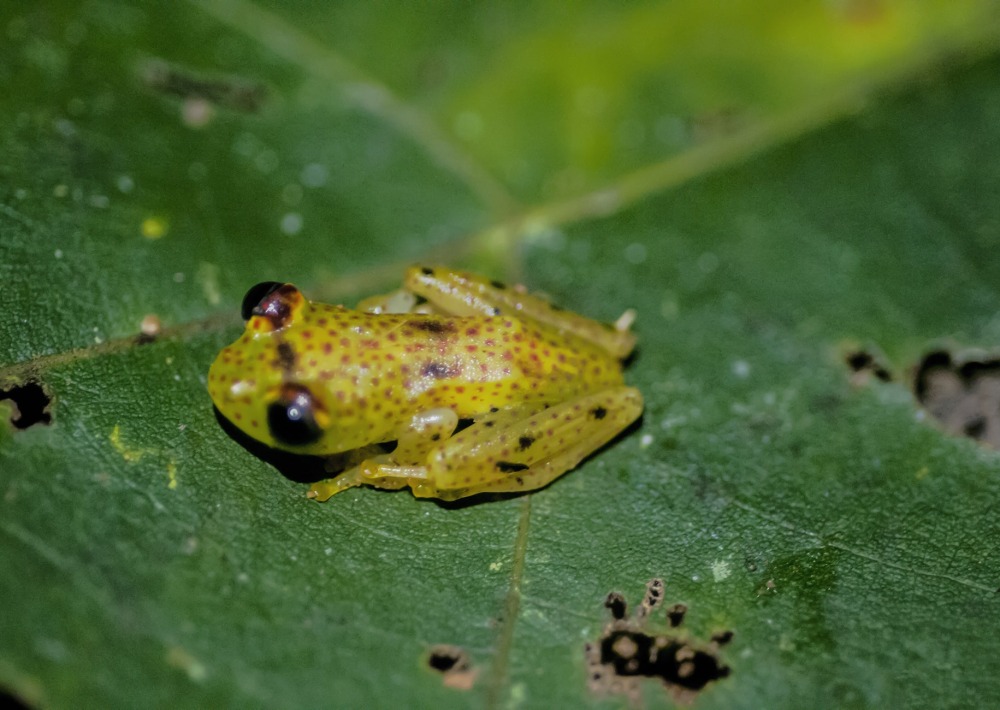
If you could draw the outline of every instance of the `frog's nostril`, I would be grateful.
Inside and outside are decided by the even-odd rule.
[[[249,320],[264,300],[272,293],[283,285],[281,282],[267,281],[256,284],[250,288],[244,297],[241,308],[241,315],[244,320]]]
[[[268,428],[273,438],[280,444],[287,446],[303,446],[314,443],[322,437],[322,430],[316,420],[317,405],[311,393],[306,387],[296,384],[288,384],[283,387],[278,399],[268,406],[267,414]]]

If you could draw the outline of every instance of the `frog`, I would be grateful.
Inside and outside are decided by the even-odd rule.
[[[277,450],[336,459],[349,454],[355,463],[333,477],[312,484],[307,495],[321,502],[357,485],[392,490],[409,487],[415,497],[452,501],[482,494],[517,494],[541,489],[604,446],[640,417],[644,406],[640,391],[624,383],[623,366],[636,345],[630,310],[614,324],[606,324],[561,308],[542,295],[483,276],[446,267],[416,265],[406,270],[400,289],[363,300],[354,309],[309,300],[291,283],[263,282],[247,290],[241,309],[245,325],[242,335],[219,353],[208,372],[207,389],[218,412],[251,439]]]

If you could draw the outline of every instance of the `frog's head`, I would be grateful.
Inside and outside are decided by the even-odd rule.
[[[243,301],[241,311],[246,323],[243,336],[220,352],[209,371],[208,389],[216,408],[233,424],[249,436],[270,446],[306,453],[322,438],[330,420],[323,404],[312,392],[307,383],[299,383],[297,357],[299,335],[309,323],[312,306],[292,283],[264,282],[250,288]]]

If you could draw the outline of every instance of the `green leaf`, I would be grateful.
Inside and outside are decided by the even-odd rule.
[[[593,694],[585,643],[597,643],[608,621],[607,593],[621,591],[635,612],[650,578],[665,580],[664,602],[688,607],[677,629],[657,610],[647,629],[713,651],[730,672],[697,692],[699,707],[981,707],[1000,694],[995,668],[1000,636],[1000,464],[994,451],[940,430],[913,395],[913,370],[928,351],[947,347],[956,359],[1000,343],[1000,260],[1000,69],[996,2],[890,0],[803,4],[768,2],[628,4],[501,6],[404,4],[378,12],[364,3],[91,3],[6,6],[0,13],[0,274],[3,278],[0,348],[0,415],[29,424],[31,405],[47,404],[52,423],[0,429],[0,688],[33,706],[110,706],[574,707],[627,702]],[[312,297],[348,302],[397,284],[405,264],[419,260],[452,262],[523,282],[579,312],[609,320],[635,307],[641,347],[626,376],[647,398],[642,423],[544,491],[458,507],[370,489],[352,489],[322,505],[224,433],[204,389],[208,364],[240,332],[239,303],[246,288],[261,279],[292,279]],[[472,669],[445,676],[428,662],[438,646],[458,648]],[[685,700],[649,678],[627,685],[655,707]],[[859,351],[871,356],[891,382],[860,366]],[[710,638],[726,630],[733,639],[712,650]]]

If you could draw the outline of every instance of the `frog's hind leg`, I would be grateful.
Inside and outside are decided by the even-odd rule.
[[[530,293],[522,286],[512,286],[474,274],[442,267],[432,268],[419,266],[408,269],[404,282],[405,290],[426,299],[433,312],[462,316],[480,315],[493,316],[506,315],[529,321],[565,334],[571,334],[597,346],[619,360],[626,358],[635,347],[636,339],[630,328],[635,316],[634,311],[628,311],[612,326],[557,307],[537,294]]]
[[[636,389],[622,386],[588,394],[512,420],[505,417],[495,420],[486,419],[455,435],[431,452],[427,465],[427,479],[434,485],[413,487],[414,495],[452,500],[481,493],[522,492],[543,487],[611,440],[641,414],[643,407],[642,395]]]

